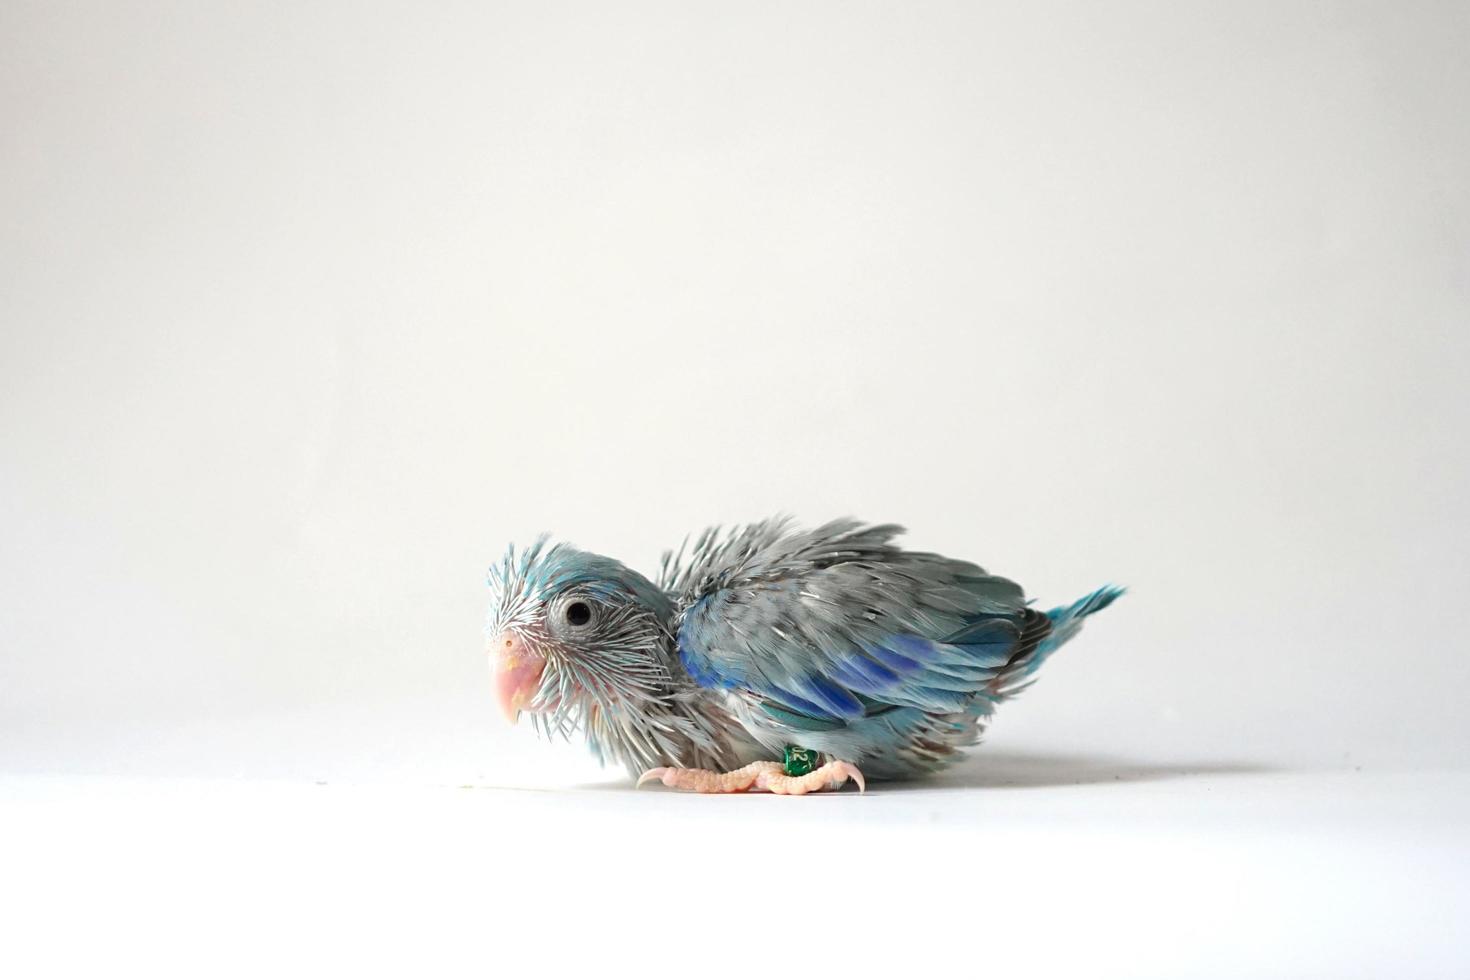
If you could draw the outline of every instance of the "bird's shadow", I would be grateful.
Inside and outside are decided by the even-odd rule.
[[[980,749],[950,768],[932,776],[921,779],[879,784],[883,789],[904,790],[927,789],[1032,788],[1135,783],[1194,777],[1262,773],[1271,771],[1269,767],[1257,763],[1214,759],[1195,761],[1145,762],[1104,755],[1058,754],[1022,751],[987,751]]]
[[[954,766],[934,775],[902,781],[873,781],[869,788],[884,791],[991,789],[1017,789],[1137,783],[1205,776],[1270,773],[1271,767],[1253,762],[1212,760],[1168,762],[1143,762],[1103,755],[1060,754],[1010,750],[988,751],[982,748],[973,752]],[[604,783],[582,785],[576,788],[602,790],[632,789],[631,784]]]

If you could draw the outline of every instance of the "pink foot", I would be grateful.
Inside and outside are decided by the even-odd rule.
[[[840,761],[831,762],[803,776],[789,776],[784,773],[782,763],[763,760],[724,774],[708,770],[660,767],[647,770],[638,778],[637,787],[655,779],[672,788],[703,793],[726,793],[762,790],[781,795],[804,795],[810,792],[839,788],[850,779],[857,784],[860,792],[865,792],[865,778],[854,764]]]

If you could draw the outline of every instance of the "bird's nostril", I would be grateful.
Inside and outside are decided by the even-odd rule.
[[[511,647],[513,644],[513,639],[507,638],[504,645],[507,647]]]

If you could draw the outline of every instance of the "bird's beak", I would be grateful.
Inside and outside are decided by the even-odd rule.
[[[515,724],[519,714],[535,697],[541,681],[546,662],[544,657],[534,651],[514,630],[507,630],[491,641],[489,653],[497,702],[508,721]]]

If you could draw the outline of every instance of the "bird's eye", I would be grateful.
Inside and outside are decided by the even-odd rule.
[[[580,627],[589,623],[592,618],[592,610],[588,603],[579,600],[571,603],[566,607],[564,614],[566,621],[571,625]]]

